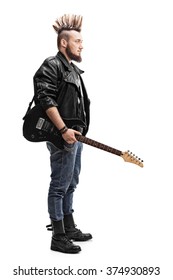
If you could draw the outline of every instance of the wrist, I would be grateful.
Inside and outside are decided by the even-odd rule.
[[[67,126],[66,125],[61,129],[58,131],[62,134],[63,134],[68,130]]]

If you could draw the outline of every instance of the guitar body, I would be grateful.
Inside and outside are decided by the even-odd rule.
[[[23,128],[23,135],[28,141],[35,142],[41,142],[48,141],[52,143],[57,147],[59,148],[63,148],[63,139],[60,133],[57,128],[56,128],[48,117],[44,110],[42,108],[40,104],[39,104],[35,106],[25,115],[24,119]],[[77,126],[83,126],[85,125],[81,122],[77,120],[64,120],[65,124],[70,128]]]

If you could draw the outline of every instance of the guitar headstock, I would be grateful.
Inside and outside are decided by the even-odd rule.
[[[125,162],[129,162],[137,165],[141,167],[145,166],[143,164],[143,160],[142,160],[136,156],[132,152],[128,151],[124,152],[123,152],[121,156],[123,158]]]

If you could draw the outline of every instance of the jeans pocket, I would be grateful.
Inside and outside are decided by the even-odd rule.
[[[68,152],[70,152],[74,150],[75,143],[71,144],[70,144],[65,141],[64,142],[64,150]]]

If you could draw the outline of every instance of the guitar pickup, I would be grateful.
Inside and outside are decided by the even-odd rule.
[[[44,131],[48,133],[48,132],[51,133],[54,131],[54,125],[45,119],[40,117],[37,122],[36,124],[36,128],[40,130]]]
[[[45,121],[45,119],[40,117],[37,122],[36,124],[36,128],[40,130],[43,128],[43,125]]]

